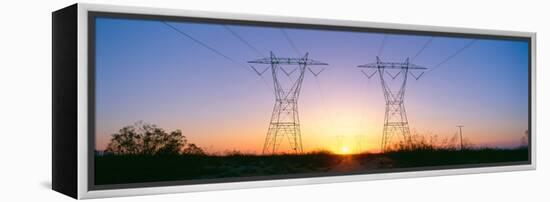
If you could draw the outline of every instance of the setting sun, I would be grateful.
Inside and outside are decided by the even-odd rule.
[[[350,152],[348,147],[344,146],[342,147],[341,147],[338,153],[341,154],[349,154]]]

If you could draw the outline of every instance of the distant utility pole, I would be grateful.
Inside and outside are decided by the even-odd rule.
[[[329,64],[313,60],[308,58],[308,53],[299,58],[277,57],[271,52],[269,57],[259,59],[247,62],[254,64],[264,64],[270,66],[262,71],[254,70],[261,74],[269,68],[272,75],[275,98],[275,104],[271,118],[262,153],[264,154],[277,153],[280,145],[286,138],[289,142],[292,153],[303,153],[301,137],[300,124],[298,113],[298,100],[306,70],[308,67],[316,65],[327,65]],[[279,77],[285,74],[288,78],[286,82]],[[295,66],[292,68],[284,67],[282,66]],[[294,72],[296,76],[290,77]]]
[[[462,128],[465,126],[461,125],[457,125],[458,129],[459,127],[460,141],[460,150],[463,150],[463,143]]]

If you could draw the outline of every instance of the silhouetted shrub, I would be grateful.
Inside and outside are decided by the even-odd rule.
[[[111,135],[111,140],[106,149],[105,152],[120,155],[158,155],[160,154],[165,155],[184,154],[203,155],[204,151],[199,147],[194,144],[189,144],[186,148],[187,140],[180,130],[176,130],[171,132],[167,132],[153,124],[149,124],[141,121],[136,123],[133,125],[125,126],[116,133]]]

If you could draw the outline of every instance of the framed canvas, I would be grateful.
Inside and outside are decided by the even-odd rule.
[[[53,12],[53,189],[75,198],[91,198],[335,182],[526,170],[535,169],[535,33],[287,17],[88,4],[77,4]]]

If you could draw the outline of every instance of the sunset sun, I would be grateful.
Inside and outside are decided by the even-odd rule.
[[[338,152],[340,154],[349,154],[350,152],[348,147],[346,146],[344,146],[340,148]]]

